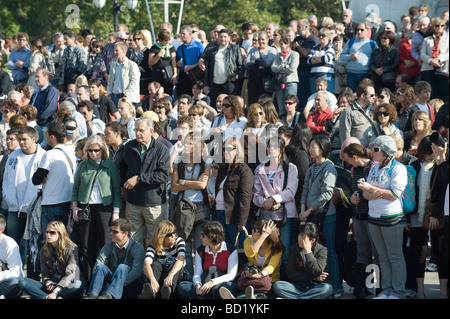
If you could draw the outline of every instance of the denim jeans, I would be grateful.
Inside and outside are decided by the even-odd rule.
[[[238,232],[238,228],[237,225],[233,224],[226,224],[225,214],[225,210],[217,210],[216,213],[215,220],[221,223],[224,228],[225,232],[225,239],[226,243],[235,246],[235,243]],[[243,244],[245,239],[245,233],[246,232],[242,231],[239,233],[239,237],[238,246],[240,246],[235,248],[243,248]],[[249,229],[248,225],[249,225],[248,221],[246,225],[245,225],[247,229]]]
[[[68,218],[70,210],[70,202],[66,202],[68,203],[64,203],[53,205],[42,205],[41,218],[41,227],[44,232],[49,222],[56,221],[60,221],[65,225],[67,226]]]
[[[303,112],[303,110],[306,105],[308,99],[310,95],[310,73],[309,71],[307,72],[298,72],[298,76],[299,80],[297,94],[299,101],[297,109],[298,112]]]
[[[208,294],[204,295],[197,295],[193,282],[189,281],[184,281],[179,283],[177,287],[177,293],[179,298],[184,299],[221,299],[219,292],[219,287],[225,287],[235,296],[239,293],[238,288],[236,283],[230,281],[222,283],[213,287]]]
[[[406,268],[402,247],[403,241],[403,230],[405,226],[405,223],[401,222],[396,225],[387,227],[368,223],[369,232],[372,239],[379,258],[380,264],[381,283],[382,293],[388,296],[392,294],[400,298],[405,298]]]
[[[326,243],[325,246],[327,247],[328,253],[327,263],[329,275],[331,280],[331,283],[335,292],[339,290],[340,286],[339,277],[339,264],[336,252],[335,246],[336,224],[336,214],[332,214],[334,215],[329,215],[325,216],[323,231],[326,239]]]
[[[45,299],[46,296],[52,292],[47,290],[45,285],[41,282],[30,278],[21,278],[18,283],[19,288],[24,292],[29,295],[30,295],[31,299]],[[68,287],[62,289],[58,295],[60,297],[63,299],[77,299],[81,298],[83,291],[83,284],[81,280],[76,280],[70,283]]]
[[[87,294],[94,292],[100,295],[104,291],[109,293],[116,299],[121,299],[123,294],[124,286],[125,281],[131,268],[125,264],[120,264],[113,273],[106,265],[100,265],[95,268],[92,276],[90,286]],[[109,284],[106,290],[105,289],[107,282]]]
[[[356,92],[360,82],[365,78],[369,78],[370,80],[371,76],[370,77],[369,73],[352,73],[348,72],[347,75],[347,86],[351,88],[353,92]]]
[[[23,235],[25,230],[27,219],[27,213],[23,212],[8,212],[7,217],[7,230],[6,234],[15,240],[19,247],[22,260],[22,264],[26,262],[26,258],[28,245],[28,241],[23,239]]]
[[[12,278],[8,278],[0,282],[0,296],[4,296],[6,300],[7,299],[19,299],[22,294],[22,292],[18,286],[19,279],[18,277],[14,277]]]
[[[275,92],[276,101],[277,105],[278,115],[280,118],[285,115],[287,114],[285,109],[284,102],[285,98],[289,95],[297,95],[298,87],[298,82],[289,82],[288,84],[287,82],[284,89],[280,89]]]
[[[305,292],[303,292],[296,287],[295,284],[285,281],[277,281],[272,285],[272,289],[276,296],[283,298],[290,299],[325,299],[329,298],[332,294],[333,290],[332,286],[328,283],[316,283],[314,287]]]

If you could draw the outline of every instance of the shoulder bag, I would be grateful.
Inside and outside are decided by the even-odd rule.
[[[91,209],[89,203],[89,199],[87,205],[82,211],[78,212],[78,221],[81,222],[89,222],[91,219]],[[89,193],[89,197],[90,199],[90,194],[92,193],[94,182],[95,184],[95,180],[98,174],[101,169],[101,162],[98,166],[98,167],[94,176],[93,183],[92,181],[91,188]]]

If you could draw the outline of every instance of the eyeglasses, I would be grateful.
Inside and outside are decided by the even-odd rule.
[[[89,149],[87,150],[89,153],[93,153],[93,152],[97,153],[101,151],[101,149]]]
[[[377,153],[381,151],[382,150],[378,147],[372,147],[372,151],[375,153]]]
[[[227,104],[223,103],[222,106],[223,107],[227,108],[231,107],[231,104]]]
[[[44,232],[48,235],[54,236],[56,233],[57,232],[53,230],[49,230],[49,231]]]
[[[378,116],[382,116],[386,117],[390,115],[389,114],[388,112],[383,112],[379,111],[377,114]]]
[[[143,133],[148,130],[150,129],[134,129],[132,130],[136,133]]]
[[[165,237],[169,238],[173,236],[173,235],[177,235],[176,234],[175,230],[174,232],[171,232],[167,234],[166,235]]]

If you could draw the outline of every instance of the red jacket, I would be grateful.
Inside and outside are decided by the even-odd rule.
[[[313,134],[324,134],[328,136],[330,134],[326,132],[325,131],[324,127],[327,120],[332,118],[333,114],[333,113],[328,107],[322,112],[321,112],[317,109],[309,114],[306,124],[309,126]]]
[[[398,49],[399,53],[399,65],[397,71],[398,74],[405,74],[408,76],[413,79],[420,73],[420,68],[416,61],[411,55],[411,45],[408,40],[409,39],[403,38],[400,44]],[[414,66],[407,68],[405,66],[405,60],[410,60],[416,62]]]

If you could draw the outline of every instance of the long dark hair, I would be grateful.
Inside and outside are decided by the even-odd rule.
[[[308,153],[308,148],[310,143],[312,139],[312,134],[311,130],[306,123],[302,123],[298,122],[294,127],[292,137],[289,144],[292,147],[296,150],[301,150],[307,153]]]
[[[269,242],[269,245],[272,253],[275,254],[284,251],[285,247],[282,242],[281,239],[281,235],[280,230],[277,228],[264,240]],[[269,221],[268,219],[259,219],[255,222],[254,227],[254,229],[261,233],[263,228]]]

